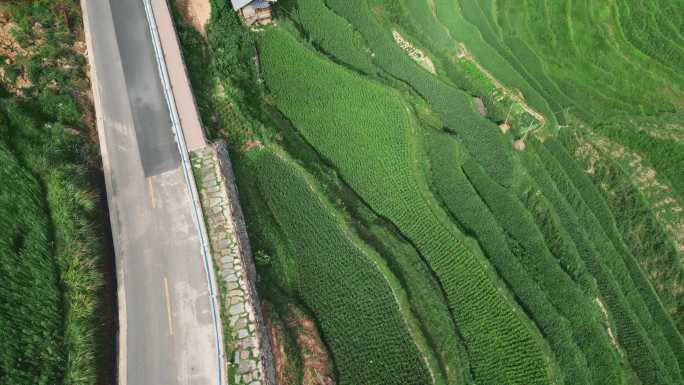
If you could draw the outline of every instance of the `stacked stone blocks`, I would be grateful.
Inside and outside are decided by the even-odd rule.
[[[191,158],[211,242],[211,250],[215,263],[219,268],[223,284],[224,312],[221,316],[228,318],[233,349],[233,357],[226,357],[233,369],[228,373],[236,373],[229,380],[231,384],[258,385],[275,385],[269,340],[261,316],[260,307],[255,287],[256,275],[243,217],[240,208],[231,165],[225,145],[220,143],[215,147],[209,146],[192,154]]]

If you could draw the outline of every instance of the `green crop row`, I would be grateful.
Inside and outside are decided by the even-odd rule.
[[[375,73],[375,69],[370,57],[370,51],[366,46],[361,35],[343,18],[337,15],[326,6],[323,0],[297,0],[298,14],[301,23],[312,42],[324,52],[331,55],[350,66],[368,74]]]
[[[445,378],[447,384],[473,384],[462,338],[457,334],[457,330],[438,281],[434,278],[427,264],[423,261],[415,248],[405,239],[401,235],[392,223],[379,217],[353,192],[338,178],[332,187],[327,187],[328,191],[336,191],[342,202],[336,206],[343,208],[359,237],[381,255],[392,275],[396,277],[407,297],[414,317],[419,321],[419,328],[425,336],[431,350],[438,358],[438,365],[431,365],[436,384],[441,384]],[[442,369],[438,373],[436,368]]]
[[[399,1],[379,0],[370,0],[373,10],[380,9],[384,10],[380,18],[385,29],[400,27],[423,46],[429,47],[439,72],[444,74],[460,88],[480,97],[486,105],[488,111],[487,118],[496,122],[504,121],[507,117],[511,101],[506,98],[500,99],[501,92],[496,89],[495,85],[482,71],[467,59],[457,57],[460,47],[459,43],[464,43],[471,54],[470,45],[475,43],[473,60],[485,65],[487,71],[497,76],[503,72],[512,71],[513,75],[503,82],[503,86],[514,92],[523,91],[523,95],[535,109],[547,116],[549,123],[547,127],[555,127],[556,120],[565,123],[561,107],[547,93],[548,89],[552,92],[559,92],[557,87],[551,83],[547,83],[542,88],[538,82],[544,83],[546,79],[531,77],[523,65],[511,55],[508,49],[500,45],[498,39],[492,38],[494,32],[489,33],[482,39],[468,21],[464,20],[451,24],[449,15],[455,16],[458,6],[441,8],[437,11],[437,4],[404,0]],[[487,67],[492,61],[496,62],[498,67]],[[455,36],[447,25],[457,29]],[[497,59],[497,54],[500,54],[504,61]],[[479,8],[474,8],[480,17]],[[542,65],[538,61],[532,65]],[[537,96],[537,91],[545,97]],[[546,101],[553,105],[550,109]],[[384,18],[391,19],[388,23]],[[486,47],[491,44],[494,48]],[[522,78],[516,75],[521,74]]]
[[[537,325],[548,341],[560,367],[562,377],[571,378],[577,384],[587,384],[589,380],[586,361],[572,337],[572,326],[568,320],[559,313],[557,308],[526,268],[525,261],[520,255],[522,250],[518,248],[512,249],[514,242],[499,225],[496,218],[479,196],[461,169],[456,154],[458,148],[447,135],[440,138],[433,138],[430,147],[433,183],[438,195],[449,212],[466,232],[475,236],[490,261]],[[595,343],[596,348],[601,346]]]
[[[563,271],[571,277],[589,298],[595,298],[599,295],[596,282],[589,272],[577,248],[568,231],[564,228],[561,220],[553,205],[547,197],[542,194],[535,182],[533,187],[528,189],[521,194],[521,199],[532,216],[544,238],[549,250],[558,261]],[[527,151],[524,162],[529,174],[539,173],[541,165],[529,159],[534,159]]]
[[[651,49],[652,57],[635,48],[623,34],[623,29],[628,29],[627,34],[648,34],[657,29],[657,23],[649,23],[651,17],[645,13],[643,2],[621,0],[621,6],[615,2],[601,3],[587,0],[550,2],[538,0],[529,0],[522,4],[515,1],[503,0],[497,2],[495,8],[488,8],[497,14],[488,20],[495,20],[506,36],[515,36],[504,41],[521,61],[529,54],[528,50],[519,51],[524,43],[536,53],[546,69],[545,73],[537,66],[526,64],[526,68],[541,80],[548,74],[568,98],[559,98],[560,94],[556,93],[551,96],[573,113],[586,120],[595,121],[602,120],[616,113],[649,114],[672,110],[677,102],[677,93],[681,91],[681,74],[677,73],[677,65],[681,60],[677,55],[679,48],[670,44],[668,39],[654,42],[659,46]],[[470,0],[459,0],[466,10],[473,6]],[[673,90],[663,97],[662,89]],[[491,28],[480,27],[485,35]]]
[[[597,35],[603,39],[607,45],[612,46],[616,54],[614,59],[621,59],[621,67],[628,71],[644,71],[658,83],[665,84],[678,80],[684,80],[675,67],[662,63],[660,58],[646,55],[629,41],[625,36],[625,32],[620,20],[620,9],[632,8],[640,2],[630,0],[630,4],[620,4],[620,0],[615,0],[608,4],[593,3],[589,0],[582,0],[582,4],[577,4],[576,8],[583,6],[587,9],[587,14],[589,18],[588,27],[591,28],[592,23],[597,30]],[[608,61],[602,66],[607,72],[615,71],[615,67]],[[642,27],[650,25],[649,17],[637,21]],[[640,101],[639,95],[634,95],[634,100]],[[658,93],[654,93],[654,97],[658,97]]]
[[[531,216],[520,202],[506,190],[495,184],[472,162],[467,162],[462,166],[469,179],[489,209],[508,236],[511,249],[532,278],[540,286],[560,315],[569,321],[568,326],[573,335],[573,339],[584,353],[592,380],[599,384],[607,383],[618,384],[623,382],[617,354],[611,350],[607,334],[599,326],[600,315],[595,305],[568,275],[564,272],[556,259],[547,248],[544,238]],[[570,374],[567,378],[576,379]]]
[[[678,293],[678,287],[684,286],[684,272],[675,246],[669,234],[655,216],[643,195],[630,179],[630,175],[623,169],[620,163],[609,158],[609,154],[602,151],[596,160],[580,157],[580,161],[584,162],[585,168],[589,166],[588,162],[592,161],[592,171],[589,175],[610,208],[621,237],[632,254],[650,278],[651,284],[656,291],[670,317],[678,316],[684,306],[684,300]],[[578,140],[564,139],[564,145],[569,147],[572,152],[575,147],[587,140],[583,133],[577,132]],[[681,334],[681,324],[678,328]]]
[[[674,41],[681,38],[683,34],[681,23],[684,19],[680,12],[676,12],[680,9],[681,3],[677,0],[653,0],[645,2],[645,5],[651,12],[654,16],[654,20],[659,23],[666,23],[668,26],[657,25],[661,30]],[[673,34],[668,34],[664,31],[669,31],[670,28],[674,29]]]
[[[669,22],[669,17],[662,17],[657,9],[652,8],[652,1],[637,1],[617,0],[620,25],[625,33],[627,39],[642,52],[669,67],[675,69],[684,67],[684,49],[672,40],[677,38],[678,32]]]
[[[442,61],[455,51],[454,42],[449,35],[449,31],[436,21],[435,16],[427,2],[418,2],[407,0],[391,1],[393,0],[369,0],[370,7],[380,7],[390,16],[388,21],[393,24],[399,27],[428,50],[434,56],[439,72],[439,65],[447,65]]]
[[[496,184],[471,160],[467,160],[463,166],[468,176],[461,171],[457,154],[458,149],[453,140],[446,135],[432,140],[431,151],[432,179],[438,194],[449,211],[468,232],[476,237],[493,265],[537,323],[551,345],[566,379],[573,379],[573,383],[619,384],[624,382],[617,354],[612,348],[605,332],[600,326],[598,310],[592,300],[571,278],[572,274],[587,286],[589,292],[595,291],[595,283],[588,277],[583,262],[577,260],[577,255],[568,255],[566,261],[573,273],[568,274],[564,271],[556,258],[547,250],[543,236],[537,229],[533,219],[513,196]]]
[[[339,0],[328,0],[331,8],[348,19],[361,33],[365,38],[374,54],[374,60],[380,67],[391,75],[407,83],[419,94],[423,97],[448,128],[459,134],[470,152],[499,183],[506,185],[512,184],[512,167],[504,141],[493,123],[479,116],[476,111],[470,96],[434,76],[409,59],[407,55],[396,45],[389,31],[384,30],[373,16],[366,0],[355,3]]]
[[[621,347],[626,352],[628,360],[641,380],[646,383],[675,383],[671,375],[677,375],[678,369],[673,359],[672,351],[667,344],[663,345],[661,331],[649,322],[650,316],[639,294],[630,283],[630,278],[622,262],[622,257],[618,255],[607,238],[596,216],[587,205],[574,180],[548,148],[532,142],[552,180],[542,173],[534,174],[535,178],[543,193],[557,209],[564,226],[573,239],[587,267],[597,281],[602,301],[606,304]]]
[[[458,0],[463,18],[478,28],[484,40],[496,50],[528,82],[546,101],[560,124],[565,124],[561,103],[567,99],[553,82],[549,79],[536,56],[522,40],[511,36],[504,38],[497,35],[490,21],[485,14],[481,3],[473,0]]]
[[[594,213],[611,244],[616,253],[620,255],[622,264],[619,259],[615,265],[616,275],[622,277],[623,287],[627,290],[632,284],[640,307],[639,314],[645,327],[650,331],[655,345],[659,350],[664,362],[671,367],[673,378],[681,378],[680,367],[684,367],[684,340],[665,310],[660,300],[630,250],[628,250],[618,232],[616,223],[607,204],[599,192],[597,188],[563,148],[559,142],[554,140],[547,142],[554,154],[563,165],[565,170],[573,180],[587,205]]]
[[[466,345],[475,381],[484,384],[542,384],[550,382],[542,341],[524,316],[513,307],[499,291],[490,271],[463,243],[456,229],[446,224],[447,220],[428,196],[427,187],[415,167],[414,127],[407,106],[389,90],[322,59],[282,30],[272,29],[265,33],[259,45],[263,56],[262,67],[266,84],[273,94],[276,104],[314,148],[339,172],[341,177],[380,215],[392,221],[424,257],[443,287],[452,314]]]
[[[665,125],[682,121],[682,114],[673,114],[667,117],[662,116],[655,118],[636,118],[628,120],[613,120],[595,128],[597,132],[641,154],[658,172],[657,178],[662,182],[672,187],[682,200],[684,197],[684,159],[684,144],[671,140],[655,137],[644,131],[638,130],[639,126]]]
[[[556,81],[564,92],[575,101],[580,94],[576,88],[571,86],[576,80],[559,79],[559,75],[564,74],[559,68],[565,69],[565,73],[574,72],[580,72],[585,75],[598,74],[607,78],[614,76],[597,67],[597,62],[582,62],[583,52],[577,47],[575,39],[576,37],[572,30],[575,19],[568,16],[568,8],[559,2],[555,2],[549,5],[542,1],[533,1],[526,7],[520,7],[512,2],[505,2],[500,5],[502,9],[499,14],[499,18],[505,18],[507,22],[503,24],[512,29],[519,31],[519,38],[532,47],[534,51],[542,55],[542,60],[546,62]],[[610,89],[605,88],[594,92],[608,100],[611,100]],[[512,7],[516,8],[517,13],[522,16],[513,19],[506,11]],[[577,58],[576,62],[560,59],[564,55],[571,55]],[[551,41],[557,43],[552,46],[545,46]],[[552,39],[545,39],[541,36],[552,36]],[[590,110],[592,106],[587,106],[584,110]],[[532,33],[525,33],[527,27]]]
[[[456,0],[435,0],[431,5],[435,23],[444,26],[451,38],[449,49],[459,42],[464,43],[466,47],[473,55],[477,61],[493,74],[495,78],[511,89],[517,89],[521,91],[530,105],[554,124],[556,116],[547,99],[542,95],[543,91],[537,84],[537,79],[527,75],[528,71],[516,60],[508,60],[508,51],[495,49],[495,39],[488,39],[491,35],[486,35],[482,33],[464,17],[460,6]],[[430,6],[428,2],[424,2],[424,7]]]
[[[632,1],[628,4],[618,0],[613,0],[612,4],[603,7],[592,5],[594,9],[592,16],[595,23],[602,23],[602,35],[616,47],[618,51],[634,65],[654,75],[656,79],[661,80],[682,91],[681,84],[684,78],[675,64],[677,59],[658,57],[665,52],[658,53],[654,56],[649,54],[631,41],[627,36],[621,12],[635,6],[640,6],[649,2],[640,2]],[[641,14],[645,18],[631,21],[638,25],[637,29],[641,31],[645,29],[659,29],[658,24],[668,24],[657,22],[654,18]],[[664,38],[668,42],[660,42],[655,44],[670,44],[671,37]],[[606,21],[611,20],[612,28]],[[610,19],[606,15],[609,11]]]
[[[340,384],[410,384],[421,385],[429,382],[429,373],[403,318],[396,299],[386,279],[370,255],[371,251],[361,246],[335,214],[333,207],[322,198],[301,168],[268,150],[262,150],[253,157],[253,170],[261,196],[287,241],[289,254],[287,258],[292,259],[296,272],[296,293],[314,313],[334,357]]]
[[[437,68],[460,88],[483,99],[488,111],[487,118],[496,122],[505,121],[510,105],[511,100],[499,99],[500,93],[493,82],[477,67],[467,59],[458,58],[461,40],[454,37],[442,20],[438,19],[436,10],[431,9],[432,5],[426,2],[419,2],[407,0],[396,1],[386,0],[368,0],[373,9],[384,9],[379,18],[385,29],[400,27],[422,46],[430,47],[433,60],[438,64]],[[564,120],[559,106],[549,109],[544,99],[554,101],[545,95],[544,98],[538,97],[535,92],[546,93],[516,59],[512,58],[511,65],[514,69],[513,75],[522,74],[523,78],[516,76],[506,79],[515,83],[509,84],[503,81],[503,86],[516,93],[520,90],[512,86],[521,86],[525,91],[524,96],[534,101],[542,101],[540,112],[547,115],[552,127],[557,119]],[[487,39],[483,40],[474,32],[467,41],[466,47],[468,50],[468,44],[480,42],[473,50],[486,57],[482,59],[476,55],[473,60],[489,64],[498,53],[485,44],[497,44]],[[497,67],[485,69],[496,75],[513,69]],[[505,50],[500,55],[508,60],[509,51]],[[465,20],[463,24],[456,24],[461,28],[469,23]],[[467,31],[476,31],[471,26]],[[531,84],[535,88],[530,88],[527,83]],[[535,103],[535,108],[539,107],[539,103]],[[505,66],[506,62],[498,62]]]
[[[261,75],[243,79],[255,101],[247,112],[257,124],[243,129],[255,133],[264,147],[236,148],[240,183],[249,186],[248,220],[256,246],[274,257],[260,273],[268,294],[280,290],[314,314],[335,362],[341,384],[427,383],[530,384],[681,384],[684,348],[680,332],[644,271],[646,261],[677,259],[676,250],[661,247],[654,235],[645,246],[629,236],[647,237],[650,215],[633,221],[617,179],[607,179],[611,193],[601,194],[599,178],[609,177],[600,166],[590,179],[567,152],[574,144],[546,139],[546,145],[527,135],[528,149],[514,153],[504,137],[493,123],[506,115],[509,100],[487,100],[500,96],[492,81],[467,58],[457,57],[462,42],[474,59],[511,91],[520,91],[530,106],[547,117],[550,124],[574,122],[575,117],[601,125],[597,131],[611,131],[613,141],[630,142],[650,161],[658,164],[658,177],[678,182],[678,144],[659,139],[642,126],[623,134],[611,117],[660,113],[676,108],[682,77],[672,65],[678,59],[678,14],[664,19],[662,10],[681,0],[612,0],[604,3],[591,0],[442,0],[424,1],[398,0],[296,0],[275,8],[279,24],[256,33],[237,33],[227,41],[218,24],[209,27],[210,53],[227,58],[216,73],[228,80],[233,66],[242,65],[238,72],[251,71],[251,60],[235,60],[258,53]],[[432,74],[413,61],[391,36],[395,30],[432,59],[438,74]],[[484,120],[475,110],[472,95],[481,95],[489,110]],[[650,41],[669,32],[674,37],[667,42]],[[658,20],[659,24],[638,25],[638,19]],[[239,30],[235,19],[224,30]],[[428,126],[449,132],[425,132]],[[665,117],[652,118],[665,125]]]
[[[595,61],[582,61],[584,54],[576,47],[571,23],[573,19],[569,10],[562,2],[548,2],[537,0],[530,0],[528,7],[515,7],[517,13],[523,13],[516,19],[511,18],[508,12],[501,12],[500,20],[507,30],[518,30],[517,37],[507,37],[506,42],[521,61],[525,62],[528,68],[537,76],[553,72],[553,80],[562,91],[563,98],[559,98],[559,93],[552,95],[566,108],[571,108],[572,113],[588,120],[595,119],[594,115],[602,113],[601,106],[608,106],[617,110],[629,110],[634,108],[609,94],[615,87],[591,87],[596,83],[584,84],[576,78],[575,72],[586,75],[598,72],[605,82],[605,77],[613,77],[612,72],[596,67]],[[542,66],[531,66],[529,56],[536,54]],[[593,99],[586,98],[586,95],[592,95]],[[569,61],[568,58],[577,58]]]

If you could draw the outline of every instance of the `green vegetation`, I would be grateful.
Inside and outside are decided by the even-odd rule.
[[[304,29],[314,44],[320,46],[321,50],[329,54],[352,67],[369,74],[374,73],[375,69],[371,62],[370,52],[359,33],[355,31],[352,26],[325,6],[321,0],[299,0],[297,9],[300,20]]]
[[[465,229],[479,240],[481,246],[498,272],[516,294],[535,322],[546,336],[566,378],[572,378],[575,383],[588,383],[590,377],[598,382],[617,384],[622,382],[618,358],[609,343],[608,337],[600,327],[598,310],[568,275],[564,273],[547,248],[530,215],[523,209],[522,205],[498,187],[470,160],[464,161],[458,158],[458,147],[453,139],[447,136],[432,138],[430,146],[433,181],[437,193],[449,211]],[[573,259],[571,268],[579,273],[584,269],[581,262]],[[572,335],[578,336],[577,342],[572,341]]]
[[[304,172],[286,160],[266,150],[262,150],[254,154],[257,188],[273,216],[274,220],[287,242],[288,253],[281,256],[288,259],[293,268],[289,280],[294,283],[292,289],[314,313],[333,353],[336,365],[341,374],[339,380],[341,384],[423,384],[428,381],[428,371],[408,333],[406,322],[402,317],[394,294],[369,250],[358,245],[359,241],[354,238],[316,192]],[[297,207],[298,215],[292,215],[292,207]],[[285,179],[290,183],[281,183]]]
[[[285,315],[290,302],[311,313],[333,358],[338,383],[531,384],[680,384],[684,379],[681,288],[680,209],[684,128],[681,124],[682,75],[676,71],[681,62],[684,32],[672,0],[592,2],[588,1],[360,0],[287,0],[274,7],[276,25],[247,30],[224,3],[215,1],[206,39],[184,26],[180,33],[191,71],[199,102],[210,134],[229,140],[253,248],[261,255],[259,292],[271,302],[277,318]],[[421,66],[411,53],[419,49],[434,66]],[[482,99],[486,108],[480,116],[474,97]],[[350,322],[349,312],[364,313]]]
[[[461,327],[476,380],[485,383],[495,383],[505,378],[525,378],[530,382],[544,381],[543,350],[535,334],[503,299],[483,263],[465,247],[456,229],[446,225],[438,212],[433,213],[432,201],[424,199],[420,179],[416,178],[414,168],[409,161],[414,156],[408,136],[412,129],[406,106],[379,85],[365,82],[356,75],[321,59],[286,33],[273,30],[267,32],[261,47],[265,59],[262,64],[266,81],[278,104],[307,140],[332,162],[343,178],[377,212],[393,221],[406,236],[413,241],[441,282],[451,310]],[[507,365],[495,372],[489,368],[501,366],[501,354],[511,351]],[[300,76],[285,71],[290,67],[306,69]],[[324,117],[319,114],[322,105],[328,106]],[[475,295],[480,298],[477,302],[468,299]],[[464,296],[463,292],[471,292],[473,296]],[[303,75],[311,70],[313,76]],[[478,343],[469,345],[475,339]]]
[[[678,142],[671,139],[659,137],[648,132],[670,124],[680,124],[684,119],[684,114],[674,114],[650,118],[635,118],[625,121],[610,121],[596,127],[596,131],[638,152],[661,173],[656,177],[663,182],[672,187],[682,200],[684,200],[684,174],[680,171],[684,169],[684,143]]]
[[[591,249],[586,251],[585,262],[597,281],[601,296],[613,316],[620,345],[626,352],[631,365],[642,380],[648,383],[674,383],[669,374],[678,374],[678,366],[672,355],[672,351],[663,339],[661,329],[655,327],[642,298],[636,290],[622,259],[602,229],[596,214],[589,206],[591,202],[586,201],[583,196],[592,188],[585,184],[584,174],[574,173],[573,163],[567,165],[553,156],[559,151],[559,157],[563,157],[563,150],[556,145],[552,145],[554,152],[539,146],[539,154],[557,186],[574,209],[572,214],[566,213],[561,215],[562,219],[573,221],[575,226],[579,226],[579,222],[583,223],[585,229],[584,240],[581,234],[574,235],[575,243]],[[570,230],[573,222],[568,222],[566,229]]]
[[[630,175],[619,162],[602,153],[592,161],[592,151],[587,151],[578,157],[586,167],[592,167],[592,171],[589,175],[615,216],[615,223],[625,244],[634,256],[638,255],[643,271],[648,275],[652,285],[668,314],[675,317],[682,311],[682,298],[676,292],[683,282],[682,267],[672,235],[652,212],[643,194],[630,179]],[[579,150],[580,145],[597,149],[586,132],[579,130],[572,135],[566,135],[563,144],[576,154],[582,154]],[[681,323],[677,328],[682,331]]]
[[[636,54],[630,46],[621,37],[621,26],[615,19],[615,15],[609,4],[589,6],[583,2],[574,3],[562,1],[551,4],[534,1],[535,5],[521,8],[515,2],[503,1],[498,4],[496,16],[499,20],[499,25],[510,34],[514,31],[538,54],[546,64],[550,75],[577,108],[585,118],[604,118],[608,116],[606,109],[628,111],[637,113],[644,112],[654,113],[667,107],[666,100],[656,95],[658,87],[662,85],[661,70],[652,60]],[[546,17],[546,23],[532,23],[527,20],[537,20],[541,17]],[[536,38],[532,35],[554,37],[550,39]],[[629,60],[625,59],[624,54],[631,55]],[[590,94],[599,103],[593,103]]]
[[[649,331],[662,359],[669,369],[674,379],[680,378],[679,367],[684,365],[684,341],[673,325],[672,320],[666,315],[662,304],[631,253],[626,247],[617,231],[615,221],[605,201],[601,198],[597,189],[557,142],[549,142],[555,157],[562,163],[565,170],[573,179],[585,202],[592,210],[602,229],[601,235],[606,234],[601,240],[609,249],[612,245],[615,254],[622,257],[612,261],[614,275],[621,283],[624,292],[635,291],[633,305],[641,319],[642,324]]]
[[[61,313],[61,294],[55,274],[56,265],[48,245],[49,233],[47,216],[37,181],[19,165],[16,159],[4,145],[0,145],[0,177],[4,181],[0,186],[0,215],[8,220],[3,221],[0,233],[0,273],[3,278],[0,288],[0,312],[4,315],[0,320],[0,330],[2,330],[3,348],[0,354],[0,375],[4,383],[22,383],[51,384],[60,381],[64,358],[59,352],[62,346]]]
[[[0,272],[3,349],[0,358],[0,381],[4,384],[95,384],[99,356],[105,354],[99,328],[106,321],[96,314],[102,277],[99,268],[102,245],[99,226],[102,216],[91,181],[92,175],[89,170],[96,155],[89,152],[84,136],[94,127],[83,121],[85,105],[74,96],[82,95],[88,86],[83,66],[84,59],[73,47],[79,33],[75,28],[80,22],[78,5],[70,2],[35,1],[29,4],[10,5],[5,12],[14,25],[14,40],[23,48],[19,55],[5,62],[5,73],[12,72],[15,76],[0,78],[1,85],[8,90],[0,94],[0,165],[3,226],[0,230],[2,268]],[[65,25],[66,19],[74,26]]]
[[[383,29],[374,17],[372,11],[365,2],[355,3],[334,0],[328,1],[335,10],[347,17],[362,34],[375,54],[374,61],[390,75],[403,81],[423,97],[430,107],[439,117],[448,129],[459,134],[465,146],[471,153],[500,184],[507,186],[511,184],[512,174],[511,163],[502,138],[497,134],[495,124],[478,116],[471,97],[462,91],[438,79],[409,59],[393,40],[389,31]]]

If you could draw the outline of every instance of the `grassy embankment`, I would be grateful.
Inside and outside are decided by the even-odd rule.
[[[0,381],[4,384],[83,384],[106,383],[107,365],[99,366],[113,347],[113,341],[105,340],[103,329],[109,320],[101,303],[103,239],[102,212],[91,170],[98,167],[93,122],[84,118],[92,115],[86,96],[89,86],[85,72],[79,5],[68,1],[35,1],[3,5],[1,10],[12,25],[10,36],[3,36],[14,42],[15,51],[2,58],[2,73],[0,91],[0,162],[2,206],[0,292],[2,343],[0,355]]]

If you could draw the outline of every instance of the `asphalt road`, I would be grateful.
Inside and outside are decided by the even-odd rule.
[[[119,385],[151,385],[162,384],[205,385],[218,384],[217,351],[206,276],[200,250],[199,236],[193,220],[190,194],[187,190],[156,63],[149,29],[141,0],[83,0],[89,39],[89,54],[94,67],[92,73],[100,139],[115,249],[120,312],[119,365]]]

